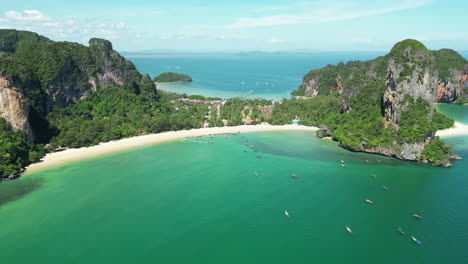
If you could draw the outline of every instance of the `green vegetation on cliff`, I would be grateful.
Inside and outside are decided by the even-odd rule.
[[[65,108],[58,108],[49,114],[47,118],[53,126],[57,127],[59,132],[52,140],[53,145],[68,147],[77,147],[94,145],[99,143],[143,134],[194,128],[198,128],[202,126],[206,114],[208,110],[206,105],[188,104],[178,101],[171,103],[164,92],[156,90],[153,82],[149,82],[134,86],[130,85],[116,86],[101,89],[94,93],[90,94],[87,98]]]
[[[468,64],[468,62],[465,58],[455,51],[451,49],[440,49],[431,53],[434,55],[437,67],[438,73],[440,78],[446,80],[450,78],[451,74],[449,69],[464,69],[464,66]],[[458,81],[457,79],[453,81]]]
[[[451,156],[454,154],[452,146],[447,145],[442,142],[439,137],[435,137],[435,139],[430,141],[425,147],[424,151],[423,151],[421,159],[426,160],[435,164],[445,164],[449,162],[449,156]]]
[[[152,80],[155,82],[192,82],[192,78],[189,76],[188,75],[171,72],[164,72],[157,76]]]
[[[405,40],[396,44],[386,56],[367,61],[352,61],[335,65],[328,65],[320,69],[313,70],[304,76],[302,84],[291,94],[298,96],[314,96],[308,104],[317,104],[327,98],[337,97],[339,112],[329,109],[326,116],[314,121],[313,124],[322,123],[327,125],[333,132],[333,138],[346,148],[381,153],[389,153],[398,157],[414,159],[413,153],[420,153],[421,149],[418,145],[423,145],[426,141],[437,140],[434,136],[435,131],[453,126],[453,120],[435,111],[432,104],[435,100],[435,87],[425,87],[429,93],[434,93],[432,98],[423,93],[417,91],[411,92],[412,87],[418,86],[414,80],[420,80],[420,85],[426,81],[426,86],[451,78],[451,82],[457,90],[458,81],[453,78],[454,72],[462,73],[468,63],[464,58],[454,51],[445,49],[431,52],[421,43],[415,40]],[[437,165],[441,160],[446,161],[451,154],[447,146],[434,151],[426,151],[423,158]],[[294,116],[298,115],[297,111],[290,111],[282,116]],[[422,79],[429,72],[430,82]],[[411,97],[414,93],[425,97]],[[464,100],[461,96],[458,101]],[[412,152],[407,150],[413,148]],[[407,146],[405,150],[401,148]]]
[[[20,131],[12,131],[3,118],[0,118],[0,182],[1,178],[14,177],[13,175],[17,173],[20,169],[34,162],[36,162],[44,155],[45,151],[41,145],[32,144],[27,142],[24,134]]]
[[[22,31],[10,29],[0,29],[0,52],[14,53],[16,51],[17,43],[21,41],[49,41],[49,39],[36,33],[27,31]]]
[[[332,118],[339,115],[341,107],[339,98],[332,96],[320,96],[308,99],[284,99],[279,103],[275,104],[270,121],[271,124],[277,125],[290,124],[293,119],[299,119],[302,125],[317,126],[329,118]]]
[[[292,119],[300,119],[302,124],[315,126],[326,124],[333,132],[333,137],[341,146],[354,150],[366,150],[384,148],[399,151],[402,145],[428,141],[421,158],[437,164],[445,164],[454,151],[433,135],[436,130],[451,127],[454,121],[433,110],[429,102],[420,97],[414,98],[406,94],[398,106],[399,116],[397,124],[385,122],[384,100],[388,79],[387,69],[390,61],[401,61],[401,71],[395,81],[410,80],[416,68],[431,63],[426,55],[434,56],[441,76],[451,71],[452,67],[459,69],[464,62],[458,58],[455,63],[451,63],[456,54],[449,50],[440,50],[431,53],[417,41],[409,40],[398,43],[388,55],[369,61],[353,61],[331,65],[310,72],[305,76],[302,85],[292,95],[309,95],[311,88],[318,96],[306,99],[285,99],[274,104],[270,100],[234,98],[226,100],[222,107],[220,103],[194,102],[186,99],[213,101],[221,99],[196,95],[181,95],[156,90],[155,82],[192,81],[188,75],[166,72],[152,79],[147,75],[142,76],[131,63],[112,50],[112,43],[101,39],[91,39],[89,48],[76,43],[51,41],[34,33],[0,30],[0,75],[10,75],[24,92],[30,106],[29,121],[34,130],[37,142],[48,143],[55,147],[80,147],[142,134],[203,127],[208,122],[210,126],[239,125],[247,121],[252,123],[267,122],[274,124],[289,124]],[[28,143],[23,133],[11,131],[4,120],[0,118],[0,176],[11,175],[30,163],[39,159],[45,152],[43,146]],[[104,75],[119,75],[118,81],[105,79]]]
[[[465,87],[464,90],[463,96],[458,97],[457,100],[454,101],[455,104],[468,104],[468,87]]]
[[[420,42],[416,40],[411,39],[407,39],[399,42],[394,45],[389,54],[392,58],[394,58],[397,63],[406,63],[410,61],[409,53],[411,52],[412,54],[421,53],[429,53],[430,51]]]

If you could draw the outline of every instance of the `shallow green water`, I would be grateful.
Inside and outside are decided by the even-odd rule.
[[[200,138],[160,144],[30,174],[17,180],[0,184],[0,242],[0,261],[6,263],[468,263],[468,137],[453,137],[446,139],[464,159],[451,168],[437,168],[413,162],[406,162],[369,154],[349,152],[338,147],[334,141],[316,139],[313,132],[281,132],[249,133],[225,137],[221,136]],[[245,138],[258,149],[259,153],[244,145]],[[424,244],[420,247],[411,241],[412,234]],[[352,236],[345,231],[346,224],[354,230]],[[395,230],[401,226],[407,232],[404,236]],[[422,215],[421,221],[410,216],[414,213]],[[346,169],[340,166],[340,159],[346,160]],[[289,176],[291,172],[300,175],[297,180]],[[288,210],[292,218],[284,217],[284,210]],[[365,204],[364,199],[374,200],[374,204]],[[369,173],[378,174],[377,178],[370,177]],[[382,189],[383,185],[390,187],[388,191]],[[260,153],[264,158],[255,158]]]

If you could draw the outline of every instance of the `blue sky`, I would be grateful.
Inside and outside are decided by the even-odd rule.
[[[466,31],[468,0],[359,0],[325,0],[303,1],[261,0],[213,1],[192,0],[152,1],[110,1],[84,0],[47,1],[27,0],[25,1],[11,1],[0,6],[0,28],[12,28],[35,31],[54,40],[66,40],[86,44],[90,37],[102,37],[112,41],[116,50],[123,51],[154,50],[163,49],[191,51],[261,50],[268,51],[303,50],[326,51],[388,51],[396,41],[408,38],[418,39],[431,49],[447,47],[459,50],[468,50],[468,35]]]

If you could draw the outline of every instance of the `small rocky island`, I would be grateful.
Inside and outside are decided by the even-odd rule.
[[[154,77],[153,81],[156,82],[160,83],[163,82],[192,82],[192,78],[190,76],[173,72],[165,72],[161,74],[155,77]]]

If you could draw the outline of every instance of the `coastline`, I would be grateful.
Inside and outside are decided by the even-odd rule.
[[[94,146],[70,149],[58,152],[50,153],[43,157],[39,162],[31,164],[26,168],[25,173],[60,165],[70,162],[104,155],[126,150],[163,142],[187,138],[215,135],[229,134],[249,132],[282,131],[300,130],[309,131],[317,131],[318,127],[312,127],[300,125],[244,125],[240,126],[224,127],[203,128],[187,130],[173,131],[147,135],[138,136],[119,140],[102,143]]]
[[[60,165],[70,162],[86,159],[144,146],[170,141],[187,138],[215,135],[229,134],[249,132],[284,131],[298,130],[309,131],[318,131],[317,127],[298,125],[240,125],[242,126],[223,127],[203,128],[187,130],[173,131],[139,136],[118,140],[98,144],[93,146],[69,149],[58,152],[50,153],[43,157],[39,162],[31,164],[26,168],[25,173]],[[456,121],[454,127],[444,130],[437,131],[436,135],[441,137],[465,135],[468,135],[468,125]]]
[[[442,130],[436,132],[436,136],[444,137],[451,136],[468,135],[468,125],[459,122],[455,122],[454,127],[448,129]]]

